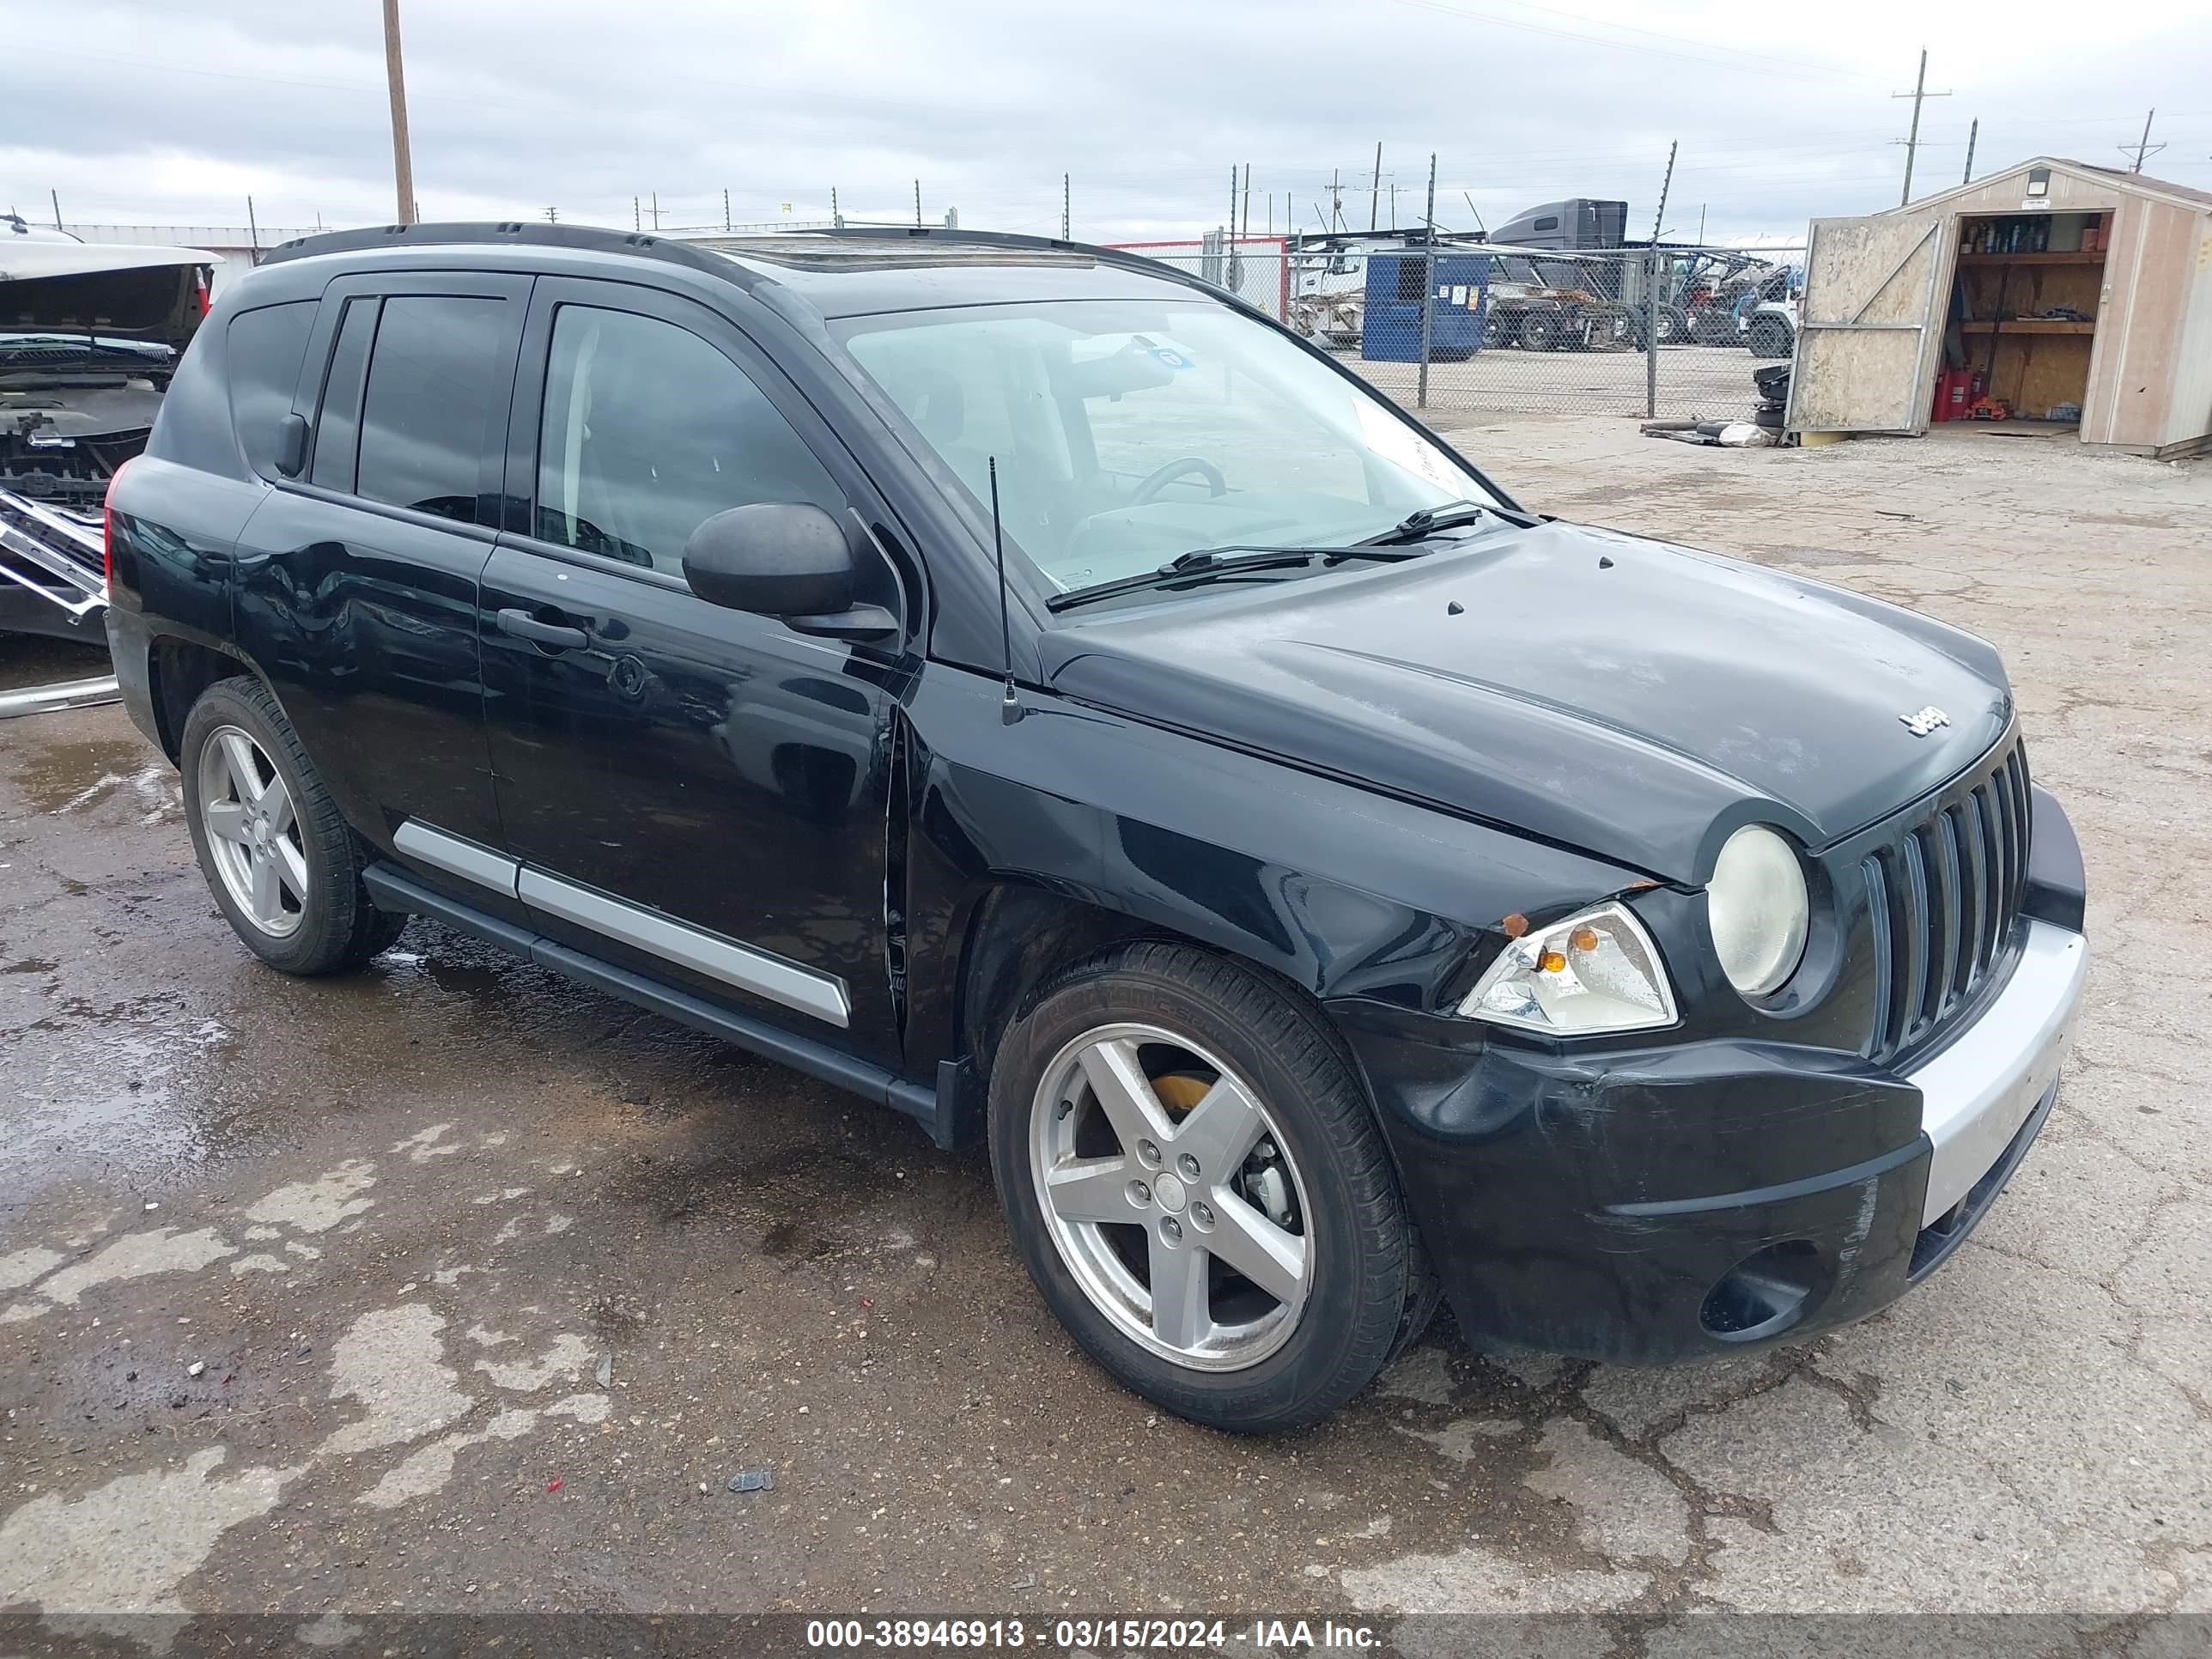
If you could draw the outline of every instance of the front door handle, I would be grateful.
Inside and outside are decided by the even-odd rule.
[[[522,609],[501,609],[496,612],[496,623],[501,631],[555,650],[583,647],[590,642],[587,630],[578,626],[543,622]]]

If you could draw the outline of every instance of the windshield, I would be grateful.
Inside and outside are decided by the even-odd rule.
[[[988,516],[988,463],[996,457],[1005,540],[1061,593],[1136,574],[1199,549],[1338,546],[1389,532],[1417,509],[1496,498],[1482,482],[1381,402],[1268,328],[1227,307],[1197,298],[1187,302],[1070,301],[952,308],[854,319],[832,325],[859,366],[897,405]]]

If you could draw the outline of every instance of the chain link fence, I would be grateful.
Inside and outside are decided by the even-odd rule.
[[[1580,413],[1700,420],[1754,419],[1764,397],[1753,371],[1786,363],[1794,354],[1802,248],[1624,248],[1593,251],[1521,249],[1469,241],[1414,242],[1338,238],[1322,245],[1277,238],[1220,239],[1131,247],[1232,291],[1336,356],[1397,401],[1416,409],[1482,413]]]

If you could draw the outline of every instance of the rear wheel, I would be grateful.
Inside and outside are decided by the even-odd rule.
[[[375,910],[361,880],[362,854],[274,697],[258,681],[240,677],[212,685],[195,703],[183,729],[179,758],[188,822],[196,853],[218,906],[242,941],[269,965],[295,975],[319,975],[357,965],[394,942],[406,919]]]
[[[1104,953],[1055,980],[1009,1031],[993,1067],[989,1129],[994,1174],[1018,1250],[1048,1304],[1086,1352],[1128,1388],[1175,1413],[1220,1429],[1263,1432],[1313,1421],[1355,1395],[1425,1322],[1437,1298],[1371,1113],[1340,1045],[1317,1012],[1242,969],[1179,944],[1141,943]]]
[[[1540,310],[1528,313],[1522,322],[1521,343],[1530,350],[1547,351],[1557,349],[1563,337],[1563,323],[1558,313]]]

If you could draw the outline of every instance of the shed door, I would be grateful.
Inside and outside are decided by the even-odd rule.
[[[1923,380],[1937,327],[1936,283],[1946,260],[1942,232],[1951,221],[1866,217],[1814,220],[1807,258],[1807,280],[1785,425],[1792,431],[1924,431],[1929,410]]]

